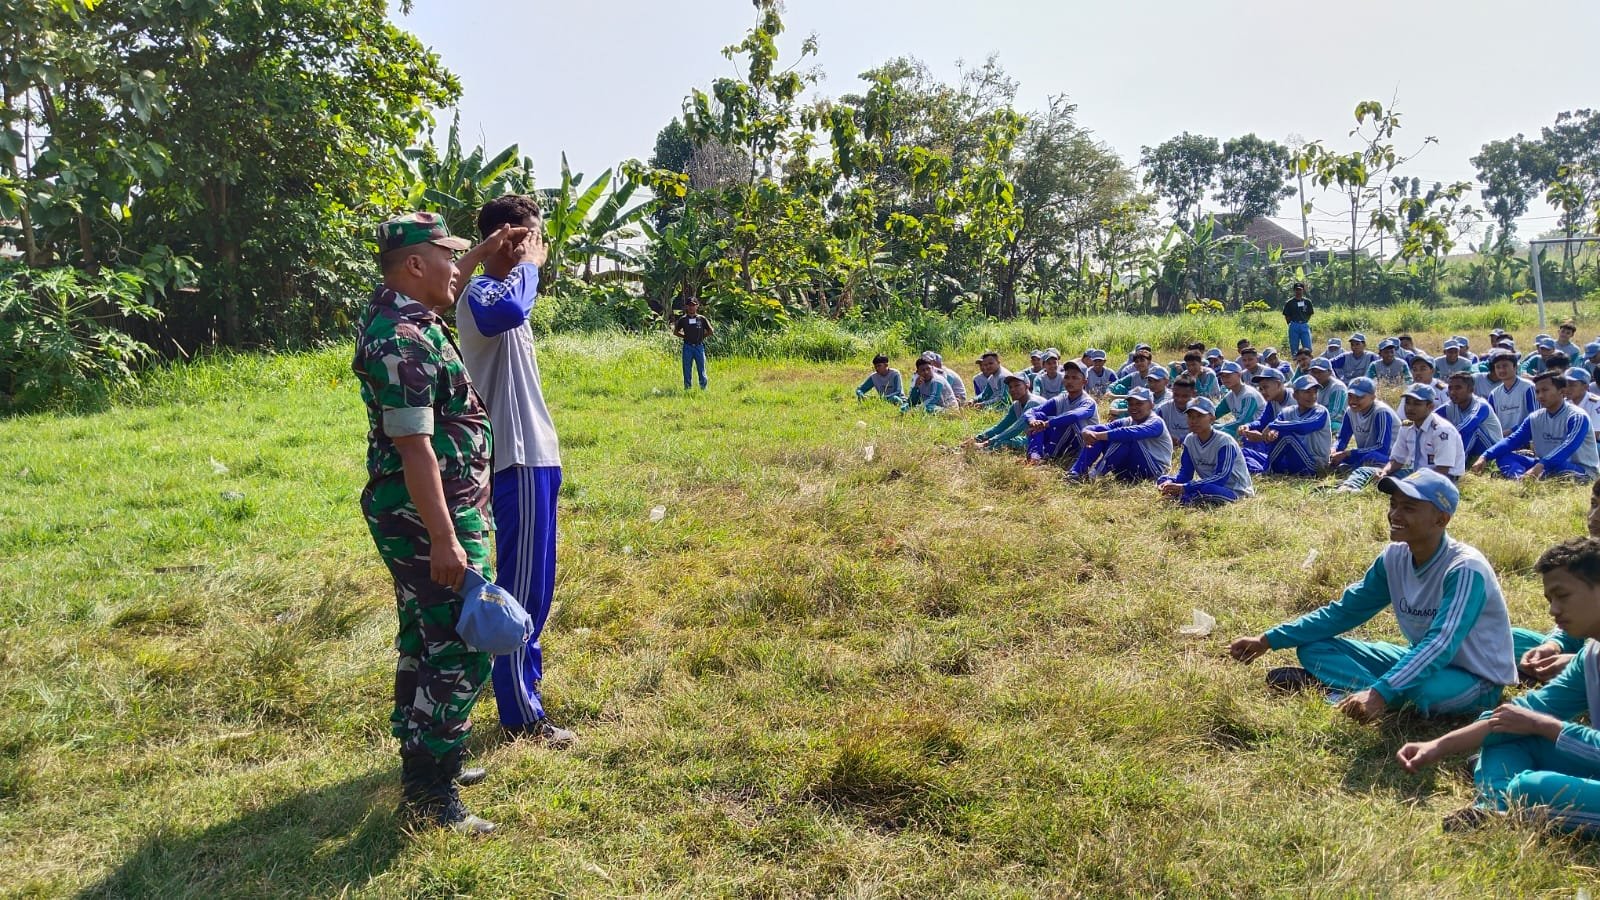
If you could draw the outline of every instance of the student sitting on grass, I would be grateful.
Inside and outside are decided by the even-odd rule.
[[[1403,395],[1406,419],[1400,423],[1391,456],[1382,467],[1361,467],[1352,472],[1338,490],[1350,492],[1359,491],[1372,481],[1393,475],[1403,479],[1412,472],[1426,468],[1439,472],[1455,481],[1464,473],[1466,464],[1464,448],[1460,436],[1447,419],[1433,414],[1439,397],[1431,385],[1412,384]]]
[[[1261,352],[1261,360],[1265,366],[1278,370],[1284,377],[1286,384],[1293,376],[1291,367],[1283,360],[1275,348],[1267,347]]]
[[[1188,408],[1197,395],[1194,380],[1185,374],[1173,381],[1167,398],[1156,402],[1154,413],[1161,418],[1176,449],[1181,448],[1184,440],[1189,432]]]
[[[1378,360],[1377,355],[1366,350],[1366,339],[1363,333],[1357,332],[1350,336],[1348,342],[1348,350],[1331,360],[1334,374],[1347,384],[1356,378],[1365,377],[1372,364]]]
[[[1240,448],[1233,438],[1214,428],[1215,406],[1208,398],[1198,397],[1188,400],[1185,413],[1188,417],[1179,470],[1176,476],[1161,475],[1157,480],[1162,495],[1178,500],[1182,505],[1202,505],[1232,502],[1253,495],[1253,486]]]
[[[1148,388],[1134,388],[1128,395],[1129,415],[1104,425],[1094,425],[1082,430],[1080,438],[1085,446],[1068,474],[1072,480],[1110,475],[1124,481],[1152,480],[1167,473],[1172,461],[1173,446],[1161,419],[1153,415],[1153,398]]]
[[[1521,374],[1528,378],[1549,370],[1548,360],[1554,354],[1556,346],[1553,338],[1546,334],[1539,334],[1535,340],[1535,351],[1524,356],[1518,368]]]
[[[1569,360],[1576,361],[1583,359],[1582,349],[1574,341],[1577,329],[1575,324],[1571,320],[1562,322],[1558,328],[1557,339],[1554,346],[1555,350],[1568,356]]]
[[[1317,358],[1310,363],[1310,375],[1318,384],[1318,403],[1328,411],[1332,422],[1341,424],[1348,407],[1348,390],[1346,384],[1334,376],[1331,363],[1326,358]]]
[[[1339,431],[1336,447],[1329,462],[1337,469],[1359,469],[1363,467],[1380,467],[1387,463],[1391,455],[1399,419],[1391,407],[1376,398],[1374,385],[1371,379],[1360,377],[1351,382],[1348,387],[1349,405]],[[1359,484],[1350,489],[1359,489]]]
[[[1011,403],[1004,417],[996,424],[968,441],[968,445],[974,445],[992,450],[1003,449],[1022,451],[1027,450],[1028,438],[1028,412],[1044,404],[1045,400],[1032,391],[1025,376],[1007,373],[1005,377],[1005,383]]]
[[[1487,398],[1501,424],[1502,430],[1506,435],[1516,430],[1539,406],[1532,382],[1518,375],[1515,354],[1501,350],[1497,350],[1489,355],[1488,372],[1492,385]]]
[[[1247,345],[1241,349],[1237,363],[1241,370],[1241,374],[1247,383],[1253,384],[1255,380],[1267,366],[1261,362],[1257,349],[1252,346]]]
[[[1196,393],[1214,401],[1220,400],[1221,388],[1215,372],[1205,365],[1203,355],[1200,351],[1190,350],[1185,353],[1180,372],[1173,374],[1189,377],[1194,383]]]
[[[1310,365],[1314,357],[1310,349],[1306,347],[1302,347],[1295,351],[1293,368],[1287,382],[1291,384],[1300,377],[1310,375]]]
[[[916,362],[916,372],[912,385],[905,401],[901,404],[900,411],[903,413],[912,408],[919,408],[928,413],[939,413],[957,409],[959,405],[948,381],[925,355]]]
[[[1244,381],[1241,368],[1235,363],[1229,362],[1223,364],[1218,373],[1219,379],[1224,389],[1222,399],[1216,406],[1216,413],[1219,423],[1216,427],[1236,439],[1239,431],[1256,421],[1265,402],[1259,391]]]
[[[1105,366],[1107,355],[1104,350],[1091,348],[1084,353],[1090,363],[1084,372],[1085,380],[1085,389],[1092,395],[1097,398],[1105,395],[1114,383],[1118,380],[1115,372]]]
[[[1582,349],[1581,359],[1574,364],[1590,372],[1591,377],[1600,377],[1600,341],[1594,341],[1585,345]]]
[[[1276,369],[1267,369],[1255,379],[1254,383],[1263,400],[1261,410],[1254,421],[1245,425],[1238,430],[1236,439],[1247,461],[1255,464],[1249,468],[1252,473],[1261,473],[1264,469],[1269,447],[1264,434],[1287,406],[1295,404],[1290,396],[1281,372]]]
[[[1458,372],[1471,373],[1475,371],[1475,363],[1471,360],[1462,355],[1462,344],[1453,338],[1445,341],[1443,346],[1444,354],[1434,360],[1435,368],[1440,377],[1447,377]]]
[[[1384,478],[1378,488],[1391,497],[1387,518],[1392,541],[1357,583],[1348,586],[1339,600],[1258,636],[1238,638],[1228,648],[1235,660],[1247,663],[1274,649],[1296,648],[1303,668],[1285,667],[1267,672],[1268,684],[1283,691],[1317,687],[1347,693],[1337,708],[1357,721],[1374,721],[1392,707],[1409,703],[1425,716],[1477,712],[1495,707],[1505,687],[1517,681],[1508,612],[1492,567],[1479,551],[1448,536],[1446,529],[1460,499],[1453,481],[1427,468],[1402,479]],[[1386,606],[1391,606],[1410,647],[1341,637],[1374,617]]]
[[[946,366],[940,354],[934,351],[927,351],[922,355],[930,360],[936,373],[945,379],[951,390],[958,406],[964,406],[969,402],[963,379],[954,369]]]
[[[876,391],[881,399],[897,404],[903,403],[906,398],[904,393],[902,377],[899,371],[890,367],[888,356],[879,353],[873,360],[874,370],[856,390],[856,400],[863,400],[869,391]]]
[[[1031,384],[1038,374],[1043,371],[1043,350],[1035,349],[1030,352],[1030,367],[1022,372],[1029,380]]]
[[[1136,343],[1134,348],[1128,355],[1126,363],[1118,371],[1119,379],[1127,376],[1136,369],[1135,360],[1141,353],[1148,357],[1153,359],[1153,349],[1148,343]]]
[[[1044,351],[1043,357],[1044,369],[1033,378],[1033,391],[1048,401],[1064,391],[1062,371],[1059,351],[1051,348]]]
[[[1520,628],[1513,628],[1513,635],[1519,656],[1518,670],[1524,677],[1540,683],[1549,682],[1562,672],[1582,648],[1586,638],[1570,634],[1559,625],[1547,634]],[[1591,538],[1600,538],[1600,481],[1596,481],[1591,488],[1586,527]]]
[[[1391,337],[1380,341],[1378,359],[1372,363],[1364,374],[1367,377],[1379,382],[1402,383],[1410,379],[1411,375],[1407,361],[1398,356],[1399,342]]]
[[[1152,366],[1152,353],[1147,350],[1136,350],[1129,364],[1131,369],[1122,374],[1116,382],[1112,384],[1108,391],[1109,395],[1119,401],[1125,400],[1131,391],[1137,388],[1148,388],[1148,373]]]
[[[1327,410],[1318,403],[1315,380],[1303,375],[1292,384],[1294,403],[1282,410],[1269,426],[1257,433],[1260,440],[1245,444],[1243,448],[1247,467],[1252,474],[1268,473],[1301,476],[1317,476],[1327,470],[1332,441],[1331,426]]]
[[[1220,372],[1220,368],[1224,365],[1224,356],[1220,348],[1213,347],[1205,351],[1204,360],[1205,364],[1215,373]]]
[[[1411,384],[1427,384],[1433,387],[1442,399],[1447,389],[1447,383],[1437,377],[1437,373],[1432,357],[1423,353],[1417,353],[1412,356],[1407,365],[1411,374]]]
[[[1474,770],[1476,803],[1445,817],[1446,831],[1468,830],[1509,814],[1592,835],[1600,828],[1600,731],[1593,726],[1600,716],[1600,645],[1589,639],[1554,681],[1481,715],[1477,721],[1432,740],[1408,743],[1397,752],[1398,763],[1410,773],[1449,757],[1481,751]],[[1544,595],[1556,622],[1576,639],[1600,638],[1600,539],[1572,538],[1546,550],[1534,565],[1543,580]],[[1587,725],[1575,721],[1581,716],[1588,719]]]
[[[1503,437],[1500,422],[1487,402],[1475,393],[1476,376],[1473,372],[1458,371],[1448,376],[1448,401],[1439,412],[1455,427],[1464,444],[1466,462],[1469,467]]]
[[[1077,363],[1070,361],[1063,365],[1063,393],[1028,412],[1028,456],[1030,464],[1046,460],[1074,461],[1081,449],[1080,433],[1082,429],[1098,422],[1098,407],[1094,399],[1086,392],[1084,373]]]
[[[1488,463],[1493,462],[1502,476],[1513,479],[1532,478],[1567,477],[1586,482],[1593,480],[1600,471],[1600,454],[1592,437],[1589,417],[1566,400],[1566,379],[1563,373],[1543,372],[1535,377],[1535,392],[1540,408],[1488,450],[1471,467],[1476,474],[1484,471]],[[1496,361],[1500,367],[1506,364],[1504,359]],[[1531,455],[1520,453],[1530,449]]]
[[[998,352],[990,350],[984,353],[975,361],[981,371],[973,378],[973,388],[974,404],[980,408],[991,409],[999,409],[1008,406],[1011,399],[1004,383],[1005,376],[1011,374],[1001,364]]]
[[[1567,387],[1566,394],[1568,401],[1585,413],[1589,418],[1591,426],[1591,436],[1596,439],[1600,439],[1600,397],[1590,392],[1591,377],[1589,371],[1577,366],[1572,366],[1566,370]]]

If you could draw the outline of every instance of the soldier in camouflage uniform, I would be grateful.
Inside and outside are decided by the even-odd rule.
[[[451,237],[441,217],[430,213],[415,213],[380,224],[377,235],[384,275],[361,318],[353,366],[369,416],[368,482],[360,501],[370,532],[395,584],[399,624],[392,731],[401,743],[406,812],[418,821],[486,834],[495,826],[466,812],[456,787],[472,708],[490,672],[491,658],[466,646],[455,629],[463,604],[460,592],[468,566],[492,581],[490,558],[491,437],[486,413],[440,313],[454,304],[461,271],[468,273],[515,234],[508,228],[483,242],[457,264],[452,257],[469,246],[464,239]]]

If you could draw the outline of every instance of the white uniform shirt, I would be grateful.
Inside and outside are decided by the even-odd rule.
[[[1401,426],[1391,458],[1406,468],[1445,468],[1450,476],[1459,477],[1464,474],[1466,458],[1463,441],[1457,430],[1447,421],[1438,416],[1429,414],[1420,425],[1408,421]],[[1421,452],[1420,460],[1418,455],[1419,443]]]

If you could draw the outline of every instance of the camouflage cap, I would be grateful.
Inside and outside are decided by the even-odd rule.
[[[376,236],[380,254],[423,243],[432,243],[456,251],[469,250],[470,244],[466,239],[452,236],[442,216],[429,212],[414,212],[385,221],[377,227]]]

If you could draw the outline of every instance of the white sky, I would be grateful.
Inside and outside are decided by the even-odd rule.
[[[1426,180],[1474,180],[1470,159],[1486,141],[1539,132],[1560,111],[1600,105],[1600,1],[1556,0],[1523,4],[1475,0],[1349,0],[1328,4],[1296,4],[1255,0],[981,0],[789,0],[784,45],[788,61],[808,33],[818,35],[824,94],[857,91],[857,74],[897,55],[916,55],[947,80],[958,76],[957,61],[980,62],[992,52],[1021,86],[1019,106],[1038,109],[1049,95],[1065,94],[1079,106],[1078,120],[1134,164],[1141,149],[1186,130],[1223,139],[1250,131],[1281,142],[1295,134],[1345,150],[1354,107],[1360,99],[1397,100],[1404,119],[1398,145],[1408,152],[1429,135],[1439,138],[1407,171]],[[648,158],[657,132],[677,112],[690,89],[736,71],[718,51],[739,40],[756,15],[749,0],[627,0],[555,3],[526,0],[416,0],[412,14],[395,19],[437,52],[463,82],[463,138],[496,150],[515,142],[533,159],[541,186],[559,179],[560,152],[590,176],[629,157]],[[1341,201],[1332,195],[1315,200],[1312,230],[1338,236]],[[1523,239],[1555,226],[1550,210],[1538,203],[1519,228]],[[1293,199],[1280,208],[1281,223],[1299,232]]]

